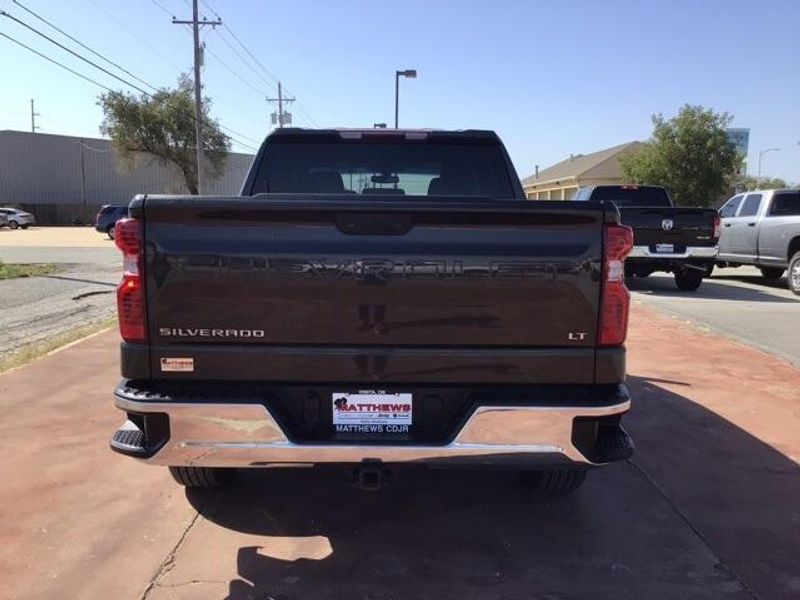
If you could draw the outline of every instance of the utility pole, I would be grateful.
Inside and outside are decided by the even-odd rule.
[[[82,203],[85,213],[86,205],[86,184],[85,161],[85,145],[84,140],[80,139],[79,142],[80,147],[81,175],[81,195]]]
[[[297,100],[295,97],[284,97],[282,93],[282,87],[280,82],[278,82],[278,98],[265,98],[269,102],[277,102],[278,106],[278,113],[272,113],[272,123],[277,124],[279,128],[282,128],[285,123],[292,124],[291,113],[284,113],[283,108],[284,103],[289,104]]]
[[[202,186],[201,182],[202,174],[203,143],[202,130],[202,97],[201,72],[202,54],[199,33],[201,27],[207,25],[215,26],[222,24],[221,20],[199,20],[198,0],[192,0],[192,21],[173,19],[172,24],[191,25],[193,30],[194,74],[195,117],[197,186],[198,194],[202,193]]]
[[[35,117],[40,116],[40,113],[35,112],[34,103],[34,99],[31,99],[30,102],[31,126],[31,133],[35,133],[38,128],[40,127],[35,124]]]
[[[406,69],[408,70],[396,71],[395,80],[395,114],[394,127],[396,130],[399,126],[399,80],[401,76],[407,78],[417,78],[417,71],[414,69]]]

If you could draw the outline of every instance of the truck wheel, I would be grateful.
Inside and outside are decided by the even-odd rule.
[[[107,228],[106,232],[109,238],[109,239],[114,240],[115,231],[115,227],[116,226],[112,225]]]
[[[696,269],[683,269],[685,270],[675,272],[675,282],[678,288],[683,291],[695,291],[700,287],[703,278],[704,272]]]
[[[785,269],[776,267],[759,267],[763,278],[770,280],[774,280],[779,279],[782,275]]]
[[[788,269],[788,275],[787,277],[789,289],[796,295],[800,296],[800,252],[796,252],[790,261]]]
[[[538,493],[545,495],[565,495],[573,492],[581,486],[587,477],[587,470],[583,469],[552,469],[548,470],[535,472],[534,486],[534,490]]]
[[[208,488],[219,487],[226,483],[230,478],[231,473],[230,469],[204,467],[180,467],[170,466],[169,470],[175,481],[184,486],[190,488]]]
[[[19,225],[17,221],[11,220],[8,224],[9,229],[14,230],[18,229],[19,227]]]

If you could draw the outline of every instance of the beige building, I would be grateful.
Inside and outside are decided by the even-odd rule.
[[[620,157],[637,150],[642,145],[637,140],[585,155],[575,155],[524,179],[522,183],[527,198],[542,200],[568,200],[579,187],[606,184],[612,185],[625,183],[619,163]]]

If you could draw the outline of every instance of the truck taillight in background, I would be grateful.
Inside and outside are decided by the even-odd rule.
[[[616,346],[624,343],[627,332],[630,294],[625,284],[625,277],[624,260],[633,248],[633,230],[629,227],[621,225],[607,225],[605,229],[602,292],[602,300],[600,316],[600,323],[599,344],[603,346]]]
[[[118,319],[121,336],[126,342],[145,342],[147,338],[145,314],[145,305],[143,281],[143,245],[141,223],[138,219],[124,218],[117,221],[115,227],[115,243],[123,254],[123,278],[117,288]]]
[[[721,219],[719,214],[715,214],[714,216],[713,235],[713,239],[717,240],[721,237]]]

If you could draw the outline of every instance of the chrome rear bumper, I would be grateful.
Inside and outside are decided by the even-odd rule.
[[[605,460],[592,461],[579,450],[574,439],[575,418],[598,419],[622,414],[630,408],[630,400],[603,406],[478,406],[451,442],[443,445],[316,444],[291,442],[263,404],[176,403],[138,401],[115,396],[116,407],[126,412],[136,414],[158,413],[167,415],[169,422],[169,437],[154,454],[145,460],[150,463],[174,466],[255,467],[277,464],[356,463],[371,461],[390,463],[412,463],[416,462],[493,464],[498,463],[575,463],[585,465],[599,464]],[[132,427],[130,420],[123,427]]]
[[[628,256],[628,258],[676,259],[687,259],[692,258],[713,259],[718,256],[719,250],[719,246],[697,247],[687,247],[684,252],[672,253],[666,253],[652,252],[648,246],[642,246],[636,245]]]

